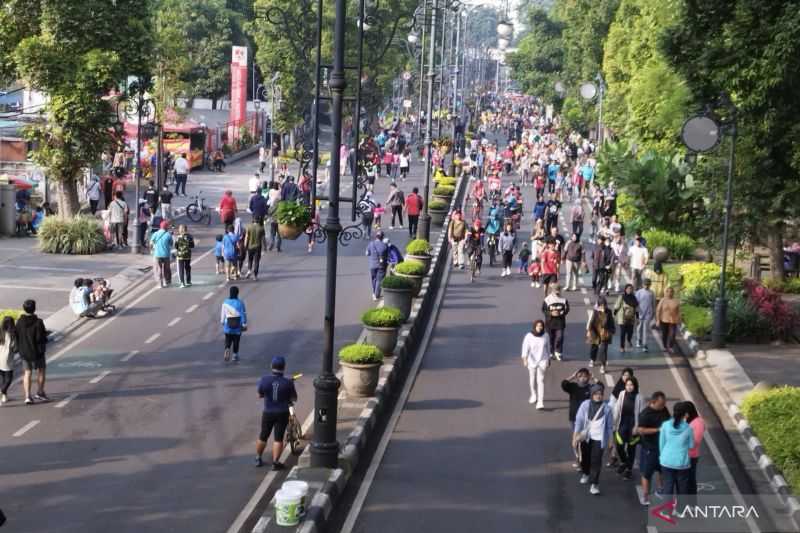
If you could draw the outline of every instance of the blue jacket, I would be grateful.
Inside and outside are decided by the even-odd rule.
[[[604,410],[604,430],[601,442],[601,448],[605,449],[610,442],[613,431],[613,413],[607,401],[603,401],[602,409]],[[591,421],[588,416],[588,412],[591,399],[583,401],[577,411],[574,429],[574,433],[579,433],[589,428]]]
[[[169,258],[171,255],[171,251],[173,243],[173,236],[166,230],[160,229],[150,236],[150,242],[152,246],[153,256],[157,258]]]
[[[501,231],[501,223],[499,211],[497,208],[493,207],[490,211],[486,228],[486,233],[496,234]]]
[[[221,309],[221,323],[223,327],[223,332],[227,334],[242,334],[242,327],[234,328],[229,327],[226,319],[230,317],[241,316],[241,326],[247,326],[247,318],[245,306],[242,300],[228,298],[223,303]]]
[[[663,422],[659,434],[660,463],[664,467],[681,470],[690,468],[689,450],[694,446],[694,438],[692,429],[687,422],[682,421],[676,429],[672,419]]]
[[[223,238],[222,244],[223,246],[223,255],[226,261],[232,261],[238,259],[238,252],[236,248],[236,245],[240,237],[234,233],[226,233]]]
[[[366,253],[368,257],[370,269],[386,268],[386,263],[381,264],[381,258],[388,260],[388,246],[380,240],[374,239],[368,244]]]

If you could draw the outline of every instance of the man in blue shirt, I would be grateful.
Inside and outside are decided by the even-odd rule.
[[[258,384],[258,391],[259,397],[264,399],[264,406],[262,417],[260,434],[256,446],[257,456],[255,462],[256,467],[263,466],[262,458],[270,433],[274,431],[272,454],[273,459],[272,470],[280,470],[285,467],[279,460],[284,446],[283,441],[285,432],[288,424],[291,404],[297,401],[297,395],[293,381],[283,376],[286,364],[284,356],[275,356],[272,360],[272,374],[261,378]]]
[[[368,244],[366,254],[368,257],[373,295],[373,300],[379,300],[381,293],[381,284],[385,276],[388,264],[388,246],[383,241],[384,235],[382,231],[377,231],[375,239]]]
[[[551,195],[555,192],[555,188],[557,176],[560,169],[560,165],[554,158],[550,164],[547,168],[548,184],[548,191]]]
[[[162,288],[168,287],[171,283],[171,267],[170,263],[173,240],[172,234],[168,230],[169,225],[166,220],[162,220],[160,224],[160,229],[152,234],[150,240],[152,252],[156,263],[155,267],[157,276]]]

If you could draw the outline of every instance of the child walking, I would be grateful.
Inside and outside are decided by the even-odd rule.
[[[214,251],[215,257],[215,271],[218,276],[223,273],[225,265],[223,250],[223,235],[217,235],[215,245]]]
[[[541,286],[541,260],[537,257],[532,260],[529,265],[527,270],[529,275],[531,279],[531,287],[535,287],[537,288]]]
[[[528,243],[523,243],[523,246],[519,253],[519,258],[520,264],[519,269],[519,273],[522,274],[526,273],[528,270],[529,262],[531,255],[531,251],[528,246]]]
[[[373,212],[374,226],[375,230],[381,230],[381,226],[382,216],[385,212],[385,208],[379,203],[373,208]]]

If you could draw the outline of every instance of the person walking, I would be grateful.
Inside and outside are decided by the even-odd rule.
[[[676,332],[681,320],[680,301],[674,297],[674,289],[668,286],[665,291],[665,296],[658,303],[656,310],[655,317],[660,329],[663,346],[667,353],[672,354],[674,345]]]
[[[632,470],[636,454],[636,449],[641,437],[632,432],[638,425],[639,414],[645,407],[644,402],[639,392],[638,380],[631,375],[625,381],[623,390],[619,394],[613,406],[614,422],[614,437],[619,465],[616,472],[626,480],[632,480]]]
[[[262,143],[259,149],[259,172],[263,174],[268,160],[269,154],[266,146]]]
[[[503,272],[501,273],[501,277],[510,276],[512,263],[517,241],[515,232],[511,223],[505,225],[504,231],[499,236],[497,245],[503,260]]]
[[[632,284],[626,284],[622,294],[618,296],[614,309],[615,317],[620,328],[620,350],[623,354],[626,350],[626,339],[628,348],[632,348],[633,342],[633,335],[637,317],[639,305],[634,293],[634,288]]]
[[[177,262],[177,266],[181,288],[192,286],[191,277],[191,267],[192,251],[195,246],[195,242],[193,236],[189,233],[186,225],[181,224],[179,227],[179,235],[175,241],[175,246]]]
[[[578,233],[573,232],[569,242],[565,246],[563,254],[563,259],[566,265],[566,291],[577,291],[580,280],[580,269],[582,264],[585,260],[585,253]]]
[[[44,323],[36,314],[36,304],[35,300],[27,299],[22,306],[24,314],[16,321],[17,349],[24,363],[23,385],[26,405],[30,405],[37,401],[50,401],[45,392],[46,372],[46,347],[48,340]],[[35,370],[37,374],[37,393],[31,397],[31,387],[32,375]]]
[[[614,257],[613,251],[607,246],[605,237],[598,238],[598,243],[594,250],[592,257],[593,261],[593,278],[592,287],[597,295],[607,292],[607,286],[613,265]]]
[[[647,343],[648,332],[652,321],[654,317],[655,305],[655,296],[653,292],[650,288],[651,282],[649,278],[643,279],[643,286],[635,292],[635,296],[638,303],[638,320],[636,328],[636,347],[641,349],[645,352],[648,352]]]
[[[168,223],[165,219],[160,222],[160,229],[152,234],[150,238],[150,244],[154,260],[155,277],[160,284],[161,288],[167,288],[171,283],[171,252],[173,245],[173,236],[168,230]]]
[[[246,227],[245,232],[244,240],[247,256],[247,272],[244,278],[250,279],[251,275],[256,282],[258,277],[262,252],[266,244],[266,235],[262,218],[254,218],[252,222]]]
[[[544,289],[544,293],[548,295],[549,285],[558,283],[560,264],[560,260],[561,254],[555,250],[556,240],[549,239],[545,241],[545,248],[540,257],[541,262],[542,282]]]
[[[279,225],[275,217],[280,200],[280,192],[278,182],[271,182],[267,200],[268,200],[267,222],[269,223],[270,243],[269,241],[268,251],[272,251],[275,246],[279,254],[281,251],[282,239],[278,228]]]
[[[221,309],[221,322],[225,338],[224,347],[224,361],[226,362],[231,360],[235,363],[239,361],[239,351],[241,336],[243,332],[247,330],[247,316],[244,302],[239,297],[239,288],[236,286],[231,286],[229,290],[229,297],[224,300]]]
[[[649,260],[649,253],[647,249],[642,243],[642,238],[637,236],[633,242],[633,246],[630,247],[628,251],[628,257],[634,280],[634,284],[636,291],[641,288],[643,280],[643,273]]]
[[[5,316],[0,324],[0,405],[3,405],[9,401],[7,394],[13,380],[14,355],[17,351],[17,337],[14,319],[10,316]]]
[[[394,229],[396,219],[399,220],[399,228],[403,229],[403,208],[405,201],[405,196],[403,191],[398,187],[396,183],[392,182],[389,188],[389,194],[386,201],[386,205],[390,207],[391,213],[390,231]]]
[[[141,248],[147,248],[147,241],[146,237],[152,214],[145,199],[141,198],[138,203],[137,216],[137,236],[136,236],[138,244]]]
[[[659,435],[663,422],[670,419],[670,414],[666,406],[666,395],[661,391],[657,391],[652,394],[647,406],[639,415],[638,423],[633,433],[642,437],[640,444],[639,468],[641,476],[641,498],[640,503],[644,506],[650,506],[650,488],[653,475],[658,474],[657,490],[660,494],[661,478],[661,470],[659,440]]]
[[[180,153],[178,157],[173,164],[173,166],[175,173],[175,196],[186,196],[186,185],[190,171],[190,165],[186,158],[184,153]]]
[[[419,195],[419,191],[417,187],[414,187],[411,194],[405,197],[405,208],[408,221],[409,231],[409,237],[412,239],[416,238],[417,229],[420,212],[423,210],[423,200]]]
[[[222,241],[223,253],[225,264],[226,281],[230,281],[233,279],[239,279],[238,260],[239,262],[239,252],[238,248],[239,236],[236,232],[233,224],[228,224]]]
[[[117,247],[123,248],[127,246],[127,239],[124,233],[128,211],[128,207],[123,197],[123,193],[119,191],[115,193],[115,198],[109,208],[109,221],[111,229],[111,233],[113,238],[113,245]]]
[[[580,368],[561,382],[561,388],[569,397],[568,419],[570,429],[574,428],[577,412],[581,404],[590,398],[591,374],[587,368]],[[573,468],[579,469],[580,465],[578,461],[579,455],[576,449],[576,462],[573,463]]]
[[[577,412],[573,435],[573,443],[579,447],[581,472],[580,484],[590,483],[590,494],[595,495],[600,494],[599,485],[599,477],[602,469],[603,453],[612,442],[613,426],[613,414],[608,404],[604,399],[604,388],[602,384],[596,383],[590,388],[590,399],[583,402]]]
[[[550,350],[553,354],[556,360],[561,361],[562,357],[564,338],[564,333],[566,326],[566,317],[571,309],[569,303],[561,294],[560,287],[557,283],[550,286],[550,292],[544,300],[542,306],[542,311],[545,318],[545,324],[550,343]]]
[[[608,308],[605,297],[600,296],[598,299],[587,324],[587,339],[591,345],[589,366],[592,367],[599,361],[601,373],[605,374],[608,354],[608,346],[612,342],[615,331],[615,325],[613,315]]]
[[[264,401],[260,433],[256,445],[255,467],[263,466],[262,456],[266,448],[270,433],[273,433],[272,460],[272,470],[276,471],[281,470],[285,467],[279,460],[284,448],[284,435],[289,422],[290,406],[297,401],[298,397],[293,380],[284,377],[286,362],[283,356],[274,356],[271,363],[271,374],[263,377],[259,380],[257,388],[258,394]]]
[[[238,207],[231,190],[226,190],[221,199],[218,208],[220,214],[220,218],[223,225],[233,224],[233,223],[237,216]]]
[[[161,215],[163,220],[172,220],[172,210],[171,206],[172,204],[173,194],[165,183],[162,190],[159,194],[159,199],[161,210]]]
[[[381,297],[381,284],[386,274],[388,263],[388,247],[384,240],[384,235],[382,231],[377,231],[374,239],[369,243],[366,250],[369,265],[373,300],[376,301]]]
[[[693,446],[689,451],[690,465],[687,494],[691,496],[696,496],[698,491],[697,482],[697,467],[700,455],[700,449],[706,428],[704,418],[700,417],[695,405],[690,401],[686,401],[685,404],[687,411],[687,421],[693,433]]]
[[[579,199],[575,203],[570,212],[571,217],[572,233],[576,235],[578,240],[580,240],[583,231],[584,223],[584,211],[582,203]]]
[[[267,200],[260,192],[256,186],[256,190],[251,195],[249,202],[248,208],[251,214],[251,220],[261,219],[263,221],[266,217],[268,213],[268,204]]]
[[[536,404],[536,410],[544,409],[544,380],[546,371],[550,364],[551,353],[549,343],[544,334],[545,330],[545,326],[543,320],[536,320],[533,324],[532,331],[527,333],[523,340],[521,354],[523,366],[527,367],[529,374],[529,384],[531,394],[529,398],[529,404]]]
[[[687,495],[689,491],[689,483],[691,464],[689,453],[694,446],[694,433],[688,422],[689,411],[685,402],[678,402],[673,409],[672,420],[667,420],[662,423],[659,435],[659,458],[662,470],[662,494],[669,500],[677,500],[678,495]]]
[[[447,237],[451,246],[452,254],[452,266],[463,270],[465,266],[464,250],[467,227],[460,210],[456,209],[453,213],[447,229]]]
[[[90,211],[92,215],[96,214],[100,198],[101,190],[101,186],[99,178],[95,175],[92,175],[90,182],[86,189],[86,196],[90,206]]]

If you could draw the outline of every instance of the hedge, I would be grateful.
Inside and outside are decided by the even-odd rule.
[[[658,247],[664,247],[669,249],[671,259],[683,260],[692,256],[697,246],[695,240],[690,236],[683,234],[673,233],[666,231],[654,229],[650,229],[641,233],[647,242],[647,246],[651,251]]]
[[[0,309],[0,322],[7,316],[12,317],[15,321],[19,319],[19,317],[23,315],[23,311],[19,309]]]
[[[719,294],[719,281],[721,273],[721,267],[715,263],[701,262],[682,263],[679,270],[682,282],[682,299],[687,303],[700,306],[712,306],[714,300]],[[729,268],[726,272],[726,288],[732,295],[742,290],[742,272],[738,269]]]
[[[800,493],[800,408],[800,388],[786,386],[763,391],[752,391],[745,398],[742,405],[742,411],[750,423],[751,427],[763,444],[766,452],[782,472],[795,494]]]
[[[353,364],[365,364],[382,363],[384,358],[382,350],[376,346],[371,344],[350,344],[342,348],[339,352],[339,360]]]
[[[429,204],[429,210],[438,211],[443,211],[449,209],[449,203],[443,200],[433,199]]]
[[[712,321],[712,314],[710,309],[705,307],[696,306],[688,304],[684,304],[680,307],[684,325],[691,333],[697,337],[704,337],[711,333]]]

